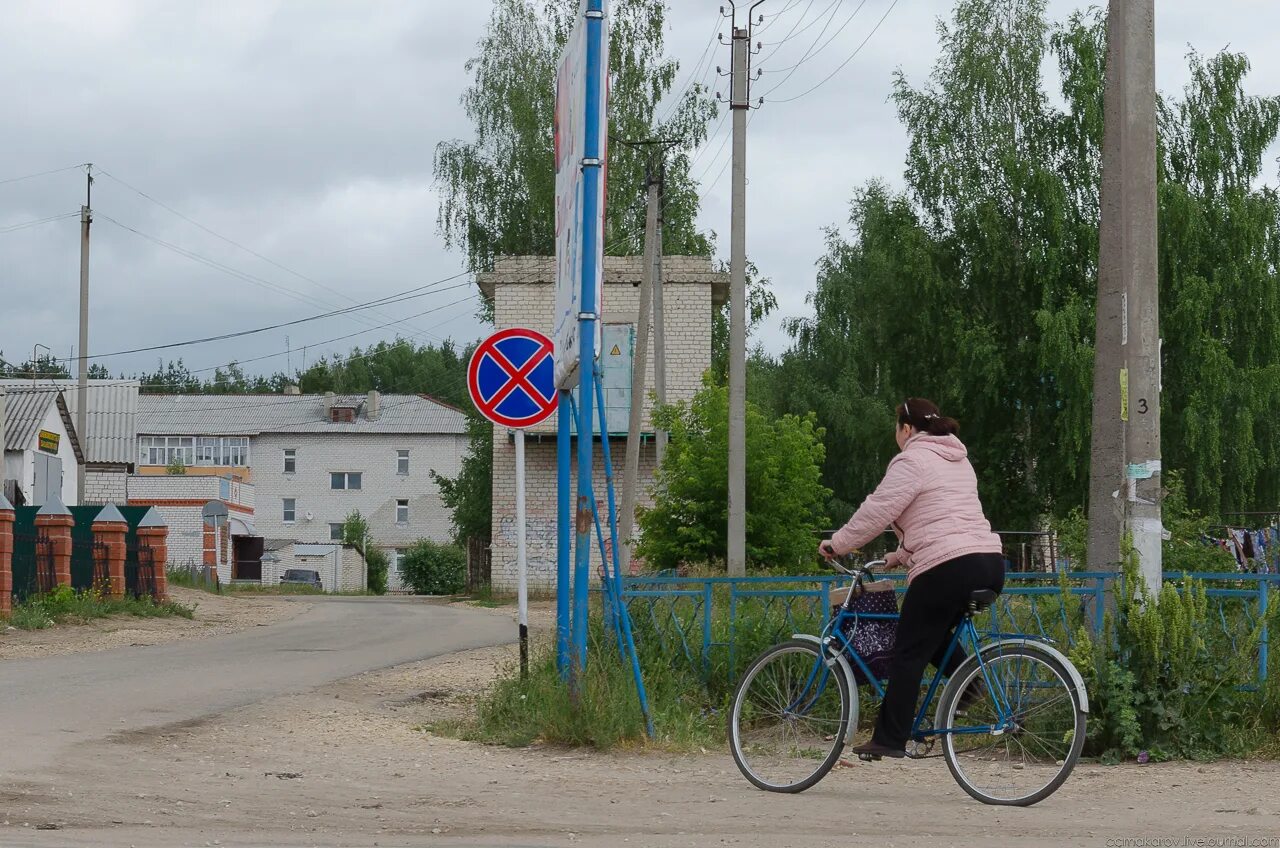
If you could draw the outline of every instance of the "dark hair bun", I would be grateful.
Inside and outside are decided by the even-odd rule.
[[[899,425],[908,424],[917,430],[936,436],[957,435],[959,431],[959,424],[955,419],[942,416],[939,409],[932,401],[922,398],[909,398],[897,407],[897,418]]]

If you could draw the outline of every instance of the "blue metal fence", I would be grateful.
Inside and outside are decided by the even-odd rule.
[[[841,575],[720,577],[691,577],[663,574],[622,578],[622,597],[635,623],[637,641],[655,639],[665,656],[683,659],[706,679],[719,667],[732,679],[739,668],[764,646],[796,632],[816,633],[830,620],[830,591],[849,584]],[[1112,572],[1008,573],[1001,599],[978,618],[979,629],[993,635],[1014,633],[1034,635],[1070,648],[1082,626],[1096,632],[1102,629],[1107,594],[1117,576]],[[1272,593],[1280,592],[1280,575],[1165,572],[1164,579],[1181,590],[1189,577],[1204,582],[1210,610],[1232,651],[1257,650],[1257,681],[1267,679],[1269,634],[1266,623]],[[904,574],[885,574],[883,578],[897,581],[897,592],[905,592]],[[1260,639],[1254,644],[1253,635],[1260,626]]]

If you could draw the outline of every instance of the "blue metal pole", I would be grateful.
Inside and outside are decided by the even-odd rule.
[[[570,505],[571,501],[571,418],[570,401],[572,396],[569,391],[561,391],[558,399],[557,466],[557,612],[557,667],[562,678],[567,678],[570,664],[571,599],[571,531]]]
[[[1270,590],[1269,580],[1263,576],[1257,581],[1259,588],[1259,597],[1258,602],[1260,619],[1262,623],[1260,631],[1259,669],[1259,686],[1267,681],[1269,658],[1268,606],[1268,594]]]
[[[603,213],[599,195],[602,163],[601,126],[604,116],[601,109],[603,74],[603,0],[588,0],[586,14],[585,147],[583,155],[582,272],[579,320],[579,345],[578,488],[575,553],[573,580],[572,656],[571,685],[576,691],[576,676],[586,669],[587,649],[590,537],[592,522],[589,494],[592,484],[593,419],[592,412],[596,324],[599,317],[594,311],[597,303],[596,279],[601,261],[600,218]]]

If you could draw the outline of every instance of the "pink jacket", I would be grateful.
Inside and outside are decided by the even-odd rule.
[[[839,555],[861,548],[891,526],[898,538],[899,548],[886,557],[889,568],[906,565],[909,583],[921,573],[948,560],[972,553],[1002,553],[1001,538],[992,532],[979,501],[976,476],[962,442],[956,436],[934,436],[918,432],[908,440],[904,450],[890,462],[883,481],[831,540],[831,545]]]

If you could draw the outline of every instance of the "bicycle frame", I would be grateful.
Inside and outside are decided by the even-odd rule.
[[[918,741],[946,734],[1001,734],[1012,725],[1013,711],[1004,696],[1003,687],[995,685],[994,672],[982,656],[983,642],[970,615],[966,615],[955,628],[943,657],[942,666],[946,665],[963,639],[967,642],[981,669],[984,681],[996,704],[998,724],[942,729],[924,726],[930,708],[945,678],[940,667],[935,670],[924,699],[913,721],[911,739]],[[879,613],[856,613],[843,606],[823,630],[818,642],[831,649],[836,649],[859,668],[880,701],[886,693],[884,687],[844,634],[842,625],[851,619],[855,622],[881,620],[896,621],[901,617],[897,614]],[[830,670],[825,659],[819,658],[800,697],[787,708],[788,712],[799,710],[814,702],[824,690]],[[804,696],[816,679],[817,689],[811,697]],[[855,687],[852,696],[858,696]]]

